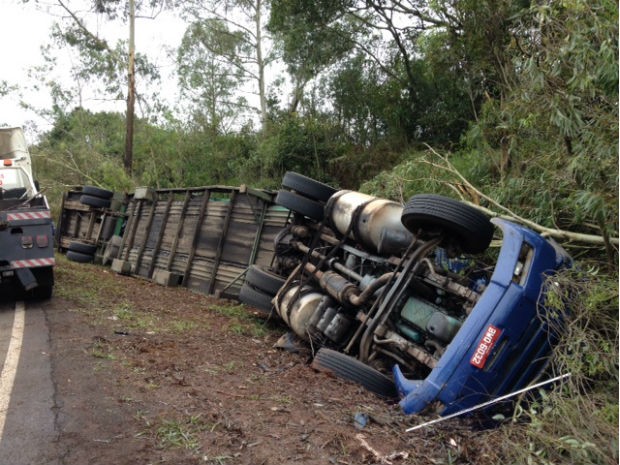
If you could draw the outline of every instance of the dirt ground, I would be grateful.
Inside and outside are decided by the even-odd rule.
[[[56,273],[57,285],[47,311],[53,355],[53,377],[55,382],[59,454],[64,465],[106,464],[312,464],[412,464],[499,463],[497,444],[502,439],[499,430],[476,431],[468,421],[454,420],[407,434],[404,429],[434,417],[404,416],[397,405],[385,402],[359,387],[312,370],[307,355],[275,349],[274,344],[286,329],[279,324],[250,317],[249,309],[236,302],[219,300],[181,288],[166,288],[139,279],[117,275],[106,268],[72,263],[60,258]]]

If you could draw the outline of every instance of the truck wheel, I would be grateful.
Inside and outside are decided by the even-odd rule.
[[[68,247],[68,251],[72,251],[87,255],[94,255],[98,246],[85,243],[75,241],[71,241]]]
[[[298,194],[283,190],[279,190],[274,202],[292,211],[300,214],[317,221],[322,221],[324,217],[324,206],[318,202]]]
[[[37,287],[34,291],[35,293],[33,297],[33,298],[39,300],[48,300],[52,297],[53,293],[53,286],[46,285],[48,286],[41,286]]]
[[[321,348],[316,354],[311,365],[315,370],[329,373],[341,379],[347,380],[358,384],[377,395],[386,398],[397,398],[397,391],[394,382],[389,378],[373,368],[348,355],[326,348]]]
[[[430,194],[414,195],[407,203],[401,217],[402,224],[410,231],[415,234],[421,230],[423,235],[427,233],[445,232],[451,244],[463,252],[475,254],[480,253],[487,249],[493,237],[494,228],[488,217],[474,208],[456,200],[438,195]]]
[[[38,283],[37,287],[26,293],[26,299],[41,300],[46,300],[52,297],[54,281],[53,267],[49,267],[43,267],[33,268],[32,271]]]
[[[53,286],[49,285],[40,285],[28,292],[26,299],[31,300],[48,300],[52,297],[53,291]]]
[[[321,202],[326,202],[337,190],[330,186],[295,172],[290,171],[285,173],[282,182],[282,186],[295,191],[302,195]]]
[[[246,273],[245,282],[249,284],[256,289],[262,291],[271,296],[275,296],[285,282],[285,278],[274,273],[257,265],[251,265]]]
[[[115,192],[108,190],[104,189],[93,186],[83,186],[81,190],[83,194],[98,197],[104,199],[111,199]]]
[[[265,315],[270,315],[273,307],[272,302],[271,304],[272,297],[252,287],[248,284],[244,283],[241,288],[238,297],[241,302],[255,308]]]
[[[97,208],[109,208],[112,202],[108,199],[105,199],[98,197],[90,195],[81,195],[79,200],[83,204]]]
[[[68,250],[66,254],[66,256],[69,260],[80,263],[88,263],[93,262],[94,258],[94,255],[91,255],[78,252],[70,250]]]

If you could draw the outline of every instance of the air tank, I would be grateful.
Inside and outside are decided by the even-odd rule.
[[[413,236],[401,223],[401,217],[403,209],[402,205],[390,200],[382,199],[355,191],[341,190],[334,194],[329,200],[326,206],[326,212],[331,226],[341,233],[360,243],[369,251],[383,255],[400,255],[411,243]]]
[[[324,295],[308,286],[294,285],[287,290],[276,305],[276,309],[279,315],[284,321],[293,331],[296,335],[305,340],[309,340],[308,329],[310,321]]]

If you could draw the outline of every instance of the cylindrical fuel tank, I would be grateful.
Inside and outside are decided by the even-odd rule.
[[[276,308],[279,315],[290,328],[294,331],[296,335],[305,340],[309,340],[308,328],[311,318],[324,296],[322,293],[313,290],[308,286],[304,286],[296,285],[287,290],[280,300]]]
[[[347,234],[350,238],[355,240],[368,250],[383,255],[397,255],[403,252],[409,245],[414,237],[401,223],[401,217],[403,209],[402,205],[392,201],[375,197],[355,191],[341,190],[334,194],[329,200],[326,207],[327,216],[332,227],[342,234]]]

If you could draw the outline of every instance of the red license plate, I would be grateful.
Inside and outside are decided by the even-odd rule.
[[[481,339],[470,361],[472,365],[480,369],[484,367],[492,349],[503,331],[492,325],[489,325],[484,335]]]

